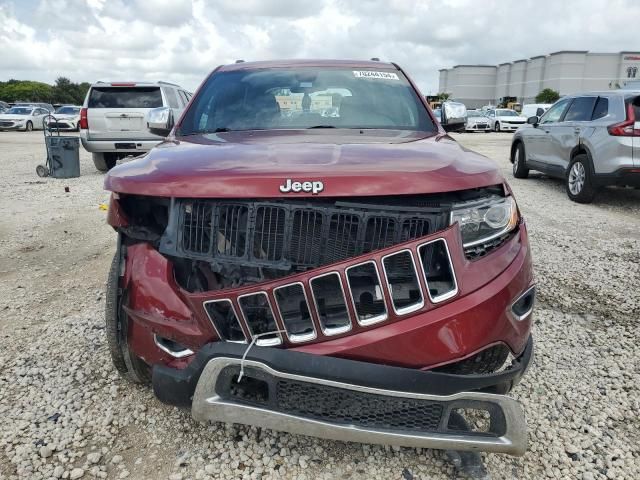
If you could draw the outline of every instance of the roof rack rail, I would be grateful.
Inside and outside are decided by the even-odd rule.
[[[239,59],[235,61],[236,64],[240,63],[244,63],[246,61],[242,59]]]
[[[378,57],[373,57],[369,60],[374,61],[380,61],[380,58]]]

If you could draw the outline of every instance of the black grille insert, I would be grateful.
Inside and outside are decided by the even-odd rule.
[[[165,252],[209,261],[215,264],[234,264],[249,267],[265,267],[286,272],[303,271],[388,247],[435,232],[447,225],[446,212],[440,207],[427,205],[407,206],[399,202],[384,204],[345,203],[323,198],[323,202],[299,201],[291,202],[263,201],[176,200],[176,229],[169,229],[166,233],[178,232],[177,243],[165,238]],[[172,253],[170,245],[177,245]]]
[[[276,387],[277,409],[293,415],[334,423],[379,429],[397,430],[438,431],[443,414],[443,404],[435,402],[387,396],[354,391],[327,386],[289,380],[278,380]]]

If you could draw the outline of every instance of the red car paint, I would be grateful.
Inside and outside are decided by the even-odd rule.
[[[436,193],[501,184],[504,180],[492,161],[483,156],[467,150],[444,134],[428,137],[412,132],[370,132],[350,134],[339,132],[316,131],[264,131],[220,133],[205,136],[177,138],[160,144],[140,159],[121,165],[106,177],[105,188],[114,192],[156,196],[200,198],[238,198],[240,191],[243,198],[267,198],[282,197],[279,188],[285,178],[322,179],[325,185],[322,197]],[[312,196],[312,193],[299,192],[288,196]]]
[[[293,345],[285,339],[282,347],[306,352],[416,368],[431,368],[465,358],[491,345],[505,343],[515,355],[523,350],[530,333],[532,317],[517,322],[508,312],[512,302],[534,282],[525,224],[521,221],[516,235],[485,257],[471,262],[465,258],[457,225],[424,238],[260,285],[198,293],[185,292],[175,281],[171,262],[148,244],[141,243],[128,247],[124,283],[129,293],[127,312],[132,322],[128,332],[128,342],[131,349],[149,364],[161,363],[181,369],[190,359],[174,359],[154,344],[153,333],[173,340],[195,351],[203,345],[218,339],[203,307],[203,301],[219,298],[232,298],[238,311],[237,296],[247,292],[266,291],[273,304],[273,288],[301,280],[309,296],[308,278],[324,272],[338,271],[345,282],[344,268],[373,259],[380,269],[381,256],[407,248],[412,249],[431,238],[446,238],[459,287],[457,296],[435,306],[426,299],[423,309],[401,317],[394,314],[386,292],[389,319],[364,328],[355,322],[349,332],[327,338],[319,333],[315,340]],[[312,192],[280,194],[279,187],[286,178],[324,181],[324,189],[319,196],[328,197],[428,194],[499,185],[510,191],[493,162],[460,146],[439,128],[435,134],[398,131],[275,131],[230,132],[201,136],[171,137],[142,157],[113,169],[105,179],[105,188],[115,193],[178,198],[279,198],[312,197]],[[125,226],[128,220],[114,194],[107,221],[114,227]],[[370,62],[346,62],[351,67],[371,67]],[[225,70],[249,68],[245,63],[221,68]],[[316,332],[321,332],[316,313],[311,309]],[[299,66],[325,64],[310,61],[295,63]],[[347,291],[347,302],[352,318],[354,313]],[[263,62],[265,66],[279,66],[279,62]]]

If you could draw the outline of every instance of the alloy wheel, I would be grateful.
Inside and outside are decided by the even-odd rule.
[[[585,182],[586,174],[584,165],[580,162],[575,162],[572,167],[569,173],[569,180],[568,178],[569,188],[570,192],[574,195],[578,195],[582,190],[584,186]]]

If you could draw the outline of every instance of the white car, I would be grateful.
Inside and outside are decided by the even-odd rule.
[[[467,110],[467,117],[465,125],[465,131],[470,132],[474,132],[478,131],[483,132],[489,132],[493,129],[488,118],[485,113],[479,110]]]
[[[522,109],[520,115],[526,119],[530,117],[535,116],[541,117],[553,104],[545,104],[541,103],[539,104],[525,104]]]
[[[51,113],[44,108],[31,106],[14,106],[5,113],[0,115],[0,130],[18,130],[31,131],[35,129],[43,129],[43,119]]]
[[[99,171],[105,172],[114,167],[118,159],[133,155],[140,155],[147,152],[163,140],[163,137],[151,133],[147,127],[147,116],[152,109],[163,107],[170,108],[174,119],[179,119],[185,107],[189,102],[191,94],[178,85],[160,81],[156,82],[98,82],[92,85],[88,91],[80,115],[80,136],[83,147],[92,154],[94,164]]]
[[[506,131],[514,131],[526,123],[526,118],[522,117],[515,110],[509,109],[496,108],[488,111],[486,116],[489,118],[491,126],[495,132]]]
[[[80,116],[81,106],[62,106],[52,116],[47,119],[47,126],[49,130],[72,131],[80,131]]]

